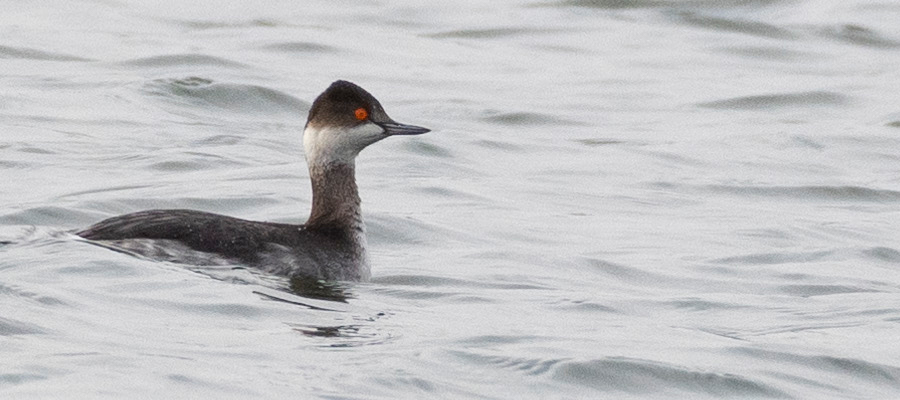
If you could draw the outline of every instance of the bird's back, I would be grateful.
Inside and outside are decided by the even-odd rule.
[[[359,279],[368,276],[368,267],[365,263],[364,247],[356,243],[352,234],[341,229],[317,228],[308,229],[302,225],[295,225],[252,221],[216,214],[191,210],[149,210],[110,218],[76,233],[86,239],[105,242],[114,248],[119,248],[148,257],[192,264],[221,264],[223,259],[252,265],[265,271],[286,276],[304,276],[322,279]],[[208,258],[179,250],[181,248],[210,254]]]

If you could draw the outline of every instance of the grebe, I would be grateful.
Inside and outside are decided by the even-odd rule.
[[[389,136],[422,134],[431,131],[426,128],[398,123],[388,116],[377,99],[360,87],[350,82],[340,80],[333,83],[313,102],[303,134],[303,141],[312,187],[312,204],[309,219],[302,225],[250,221],[217,214],[191,210],[149,210],[108,218],[75,234],[106,246],[151,258],[190,264],[214,264],[241,263],[278,275],[326,280],[364,281],[370,278],[370,268],[367,260],[365,226],[361,215],[359,194],[355,178],[355,159],[362,149]]]

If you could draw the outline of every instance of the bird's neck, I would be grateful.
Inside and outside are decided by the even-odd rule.
[[[311,160],[309,164],[309,172],[312,185],[312,205],[309,219],[306,224],[307,227],[343,229],[354,231],[363,231],[364,227],[361,215],[361,203],[355,178],[355,165],[353,161],[345,162],[318,162]]]

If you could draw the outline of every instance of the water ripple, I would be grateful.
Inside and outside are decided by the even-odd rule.
[[[807,92],[770,94],[768,95],[759,95],[738,97],[699,103],[695,105],[699,107],[715,109],[743,109],[756,110],[792,107],[817,106],[836,106],[846,104],[849,100],[848,96],[826,91],[811,91]]]
[[[661,388],[676,389],[689,393],[701,393],[720,397],[743,396],[757,396],[769,398],[786,398],[790,396],[774,387],[733,374],[696,371],[679,366],[659,363],[654,361],[619,357],[610,357],[601,359],[585,361],[569,361],[561,363],[554,369],[554,378],[560,381],[581,385],[605,391],[620,391],[632,393],[649,393],[657,391]]]
[[[491,28],[487,29],[466,29],[454,30],[424,35],[426,37],[434,38],[438,39],[451,38],[480,39],[496,39],[505,37],[527,35],[531,35],[539,33],[546,33],[559,32],[562,30],[537,28]]]
[[[381,325],[379,321],[392,315],[391,313],[378,312],[372,315],[357,315],[349,318],[352,323],[336,325],[319,325],[288,323],[294,330],[308,337],[317,339],[321,346],[333,348],[345,348],[385,344],[393,341],[396,337],[392,332]]]
[[[449,149],[443,146],[422,141],[406,141],[401,145],[405,148],[416,154],[442,158],[452,158],[453,154]]]
[[[331,46],[309,42],[282,42],[278,43],[272,43],[261,47],[262,49],[280,52],[299,53],[337,53],[338,49]]]
[[[30,48],[17,47],[0,46],[0,59],[27,59],[53,61],[93,61],[89,59],[60,53],[49,52]]]
[[[227,111],[232,113],[268,115],[278,113],[282,113],[290,115],[298,115],[309,109],[308,103],[280,91],[260,86],[240,84],[215,82],[209,79],[198,77],[190,77],[182,79],[159,79],[149,82],[143,89],[148,93],[179,104],[185,104],[204,109],[213,108]]]
[[[0,384],[4,383],[9,384],[20,384],[29,382],[34,381],[45,380],[49,378],[44,375],[33,374],[23,373],[5,373],[0,375]]]
[[[0,317],[0,336],[5,336],[22,335],[43,333],[44,330],[33,324],[11,319]]]
[[[156,309],[165,309],[195,314],[216,315],[222,315],[231,318],[248,318],[258,316],[262,314],[262,307],[255,305],[250,305],[239,303],[211,303],[205,304],[194,302],[165,300],[153,298],[136,299],[138,303],[151,306]],[[113,291],[133,292],[143,290],[143,284],[135,284],[133,285],[120,285],[109,288]]]
[[[810,297],[852,293],[867,293],[880,292],[877,290],[848,285],[809,284],[796,285],[783,285],[779,286],[779,290],[789,295],[801,297]]]
[[[729,264],[744,264],[755,265],[766,264],[768,265],[801,262],[812,262],[820,260],[834,254],[830,251],[814,251],[816,252],[792,253],[785,252],[777,253],[759,253],[739,256],[727,257],[713,260],[711,262]]]
[[[45,305],[49,305],[53,306],[58,305],[65,305],[66,303],[54,297],[47,296],[34,292],[22,289],[14,285],[8,285],[0,282],[0,295],[26,299]]]
[[[786,29],[762,22],[739,19],[717,17],[702,15],[693,12],[683,11],[672,13],[675,19],[681,22],[691,25],[714,30],[747,34],[748,35],[780,39],[796,39],[798,35]]]
[[[434,276],[416,275],[392,275],[373,279],[373,282],[377,282],[382,284],[393,285],[429,287],[457,287],[486,288],[510,290],[546,289],[547,287],[534,284],[520,283],[487,282]]]
[[[12,212],[0,216],[0,223],[8,225],[32,225],[55,226],[63,226],[68,224],[72,221],[83,220],[90,220],[94,217],[90,214],[64,207],[46,206],[25,209]]]
[[[883,261],[895,263],[900,263],[900,251],[893,248],[887,247],[873,247],[863,251],[863,254],[869,257]]]
[[[900,41],[884,37],[878,33],[868,28],[858,25],[846,24],[844,25],[832,26],[824,28],[819,32],[824,37],[843,41],[849,43],[866,47],[889,49],[900,47]]]
[[[744,186],[722,185],[709,185],[704,188],[712,192],[745,196],[779,197],[803,199],[838,201],[852,201],[887,202],[891,203],[900,201],[900,191],[881,189],[873,189],[856,186]]]
[[[498,368],[511,369],[521,372],[527,375],[541,375],[546,373],[552,369],[556,365],[565,361],[565,359],[544,359],[487,355],[478,354],[464,351],[453,351],[452,354],[468,361],[483,364],[491,365]]]
[[[168,69],[178,67],[189,67],[194,68],[203,66],[207,66],[238,69],[247,67],[246,65],[233,61],[218,57],[199,54],[174,54],[172,55],[163,55],[134,59],[120,62],[119,65],[143,68],[161,68]]]
[[[547,6],[569,6],[604,9],[630,9],[653,8],[680,8],[689,7],[701,9],[716,8],[728,8],[738,6],[764,6],[772,3],[776,3],[783,0],[691,0],[687,1],[671,0],[564,0],[555,3],[545,4],[540,4]]]
[[[567,125],[571,126],[586,125],[582,123],[562,119],[551,115],[531,112],[513,112],[511,113],[502,113],[481,118],[481,120],[489,123],[502,125],[513,126],[538,125]]]
[[[672,1],[656,0],[566,0],[542,5],[548,6],[567,6],[607,9],[622,9],[645,8],[650,8],[668,6],[672,5]]]
[[[241,28],[248,28],[264,27],[268,28],[275,27],[280,25],[277,21],[269,19],[256,19],[232,22],[232,21],[225,22],[221,21],[199,20],[162,19],[163,21],[187,28],[199,30],[216,29]]]
[[[807,52],[798,51],[784,48],[767,46],[734,46],[732,47],[725,47],[717,50],[727,53],[749,58],[763,60],[770,60],[791,62],[810,59],[816,57],[815,55]]]
[[[850,375],[857,379],[869,382],[888,385],[896,388],[900,387],[900,368],[892,366],[875,363],[853,358],[822,355],[803,355],[762,349],[748,348],[734,348],[729,352],[747,355],[762,361],[788,363],[798,367],[814,368],[822,372],[837,373],[841,375]]]

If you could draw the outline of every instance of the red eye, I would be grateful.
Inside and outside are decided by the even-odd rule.
[[[363,108],[359,108],[355,110],[355,115],[356,119],[361,121],[367,119],[368,115],[368,112]]]

